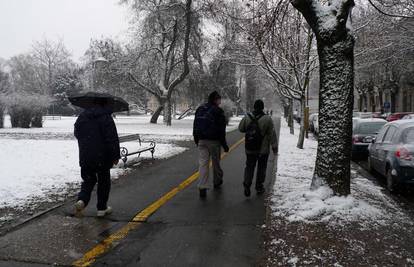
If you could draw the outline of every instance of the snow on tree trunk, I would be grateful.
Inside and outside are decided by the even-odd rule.
[[[313,184],[316,185],[320,183],[318,179],[323,178],[334,191],[341,195],[346,195],[350,193],[350,171],[352,128],[353,90],[354,79],[353,70],[354,66],[353,53],[353,47],[354,41],[352,36],[348,35],[345,39],[339,42],[333,44],[321,43],[318,40],[318,48],[320,69],[319,116],[319,123],[318,150]]]
[[[300,131],[297,146],[297,148],[302,149],[303,149],[304,142],[305,136],[305,112],[306,104],[305,99],[303,96],[300,102],[301,104],[301,112],[302,116],[300,126]]]
[[[322,184],[328,184],[335,194],[347,196],[350,192],[350,171],[351,149],[354,72],[354,40],[350,27],[350,14],[354,4],[354,0],[333,0],[329,1],[307,0],[291,0],[292,5],[302,13],[315,34],[317,41],[319,59],[320,79],[319,102],[319,127],[318,148],[312,187],[317,187]]]

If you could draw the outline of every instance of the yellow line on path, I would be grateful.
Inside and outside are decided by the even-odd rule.
[[[199,177],[199,172],[197,171],[177,186],[137,214],[134,217],[131,222],[128,223],[116,232],[112,234],[84,254],[83,257],[76,261],[71,265],[79,267],[84,267],[89,266],[95,262],[98,257],[104,254],[117,245],[118,242],[126,237],[130,231],[137,228],[144,222],[154,213],[178,193],[186,188]],[[229,152],[221,154],[221,159],[224,159],[229,153],[235,149],[244,142],[244,137],[230,147]],[[211,167],[211,161],[210,164]]]

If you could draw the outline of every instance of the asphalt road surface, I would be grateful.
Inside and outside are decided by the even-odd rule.
[[[197,150],[193,148],[168,160],[156,162],[151,166],[131,172],[114,185],[111,194],[110,203],[114,209],[113,214],[104,219],[95,218],[95,201],[91,201],[82,219],[73,216],[73,202],[69,202],[62,207],[33,220],[0,237],[0,266],[43,266],[53,264],[57,265],[100,266],[253,266],[259,264],[262,254],[263,244],[262,227],[265,222],[266,213],[265,196],[259,196],[254,193],[247,199],[243,194],[242,182],[245,158],[241,134],[236,131],[228,135],[229,144],[233,144],[233,150],[222,159],[222,166],[225,174],[222,189],[209,191],[206,200],[200,200],[196,186]],[[274,178],[275,158],[271,156],[265,186],[268,193]],[[276,119],[277,129],[279,129],[280,119]]]

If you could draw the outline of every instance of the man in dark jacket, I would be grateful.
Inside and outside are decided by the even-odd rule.
[[[229,148],[226,141],[226,122],[223,109],[218,106],[221,104],[221,96],[215,91],[208,96],[208,103],[204,104],[197,109],[195,116],[193,134],[195,143],[197,144],[199,151],[199,181],[198,186],[201,198],[206,198],[207,189],[209,189],[209,161],[211,157],[213,167],[214,179],[214,188],[219,188],[223,182],[223,172],[220,165],[221,146],[225,150],[223,151],[228,152]]]
[[[252,114],[249,114],[243,118],[239,125],[240,132],[245,133],[248,131],[253,119],[256,120],[261,136],[261,144],[259,144],[258,148],[253,150],[249,150],[246,145],[246,164],[244,176],[244,192],[247,197],[251,195],[250,188],[252,183],[256,165],[257,163],[257,175],[255,188],[258,194],[264,194],[264,188],[263,184],[265,180],[267,165],[271,147],[274,153],[277,154],[278,148],[278,143],[276,134],[271,116],[267,115],[263,112],[264,108],[264,104],[262,100],[256,100],[254,104],[254,110]],[[246,142],[247,144],[247,135],[246,137]]]
[[[81,186],[81,190],[78,196],[78,200],[75,205],[77,212],[81,212],[88,204],[90,200],[91,194],[96,183],[98,183],[97,194],[98,201],[97,202],[97,217],[102,217],[112,212],[111,207],[107,206],[111,184],[110,175],[110,169],[117,164],[120,158],[120,153],[119,140],[115,124],[111,116],[112,112],[101,105],[97,104],[96,106],[87,109],[80,114],[75,124],[74,134],[78,141],[79,151],[79,161],[81,169],[81,176],[83,181]]]

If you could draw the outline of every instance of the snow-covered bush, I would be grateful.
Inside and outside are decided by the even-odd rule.
[[[42,127],[43,122],[42,117],[50,102],[50,98],[46,96],[37,94],[18,94],[14,93],[6,96],[6,100],[7,106],[11,120],[12,127],[26,128],[35,127]]]
[[[225,118],[226,120],[226,124],[228,125],[230,121],[230,119],[233,115],[233,110],[235,107],[234,103],[231,100],[227,99],[223,99],[222,102],[221,107],[224,111]]]

